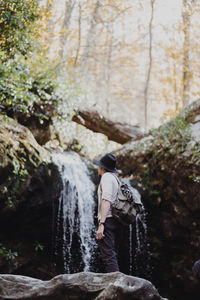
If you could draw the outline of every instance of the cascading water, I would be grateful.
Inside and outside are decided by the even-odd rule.
[[[136,220],[136,225],[135,223],[136,229],[136,242],[135,257],[134,262],[135,260],[135,271],[136,275],[140,277],[144,277],[146,279],[151,280],[151,265],[150,267],[151,253],[149,247],[150,245],[148,239],[148,234],[146,216],[146,212],[143,206],[143,212],[141,215],[137,215]]]
[[[129,275],[132,275],[133,269],[133,258],[132,260],[133,254],[133,226],[131,223],[129,226]]]
[[[138,214],[136,218],[135,229],[135,234],[133,230],[134,226],[135,225],[129,225],[129,274],[131,275],[135,275],[143,277],[150,280],[151,278],[151,269],[150,264],[151,254],[149,249],[148,234],[146,216],[146,212],[144,206],[143,207],[143,212],[142,214]],[[140,199],[141,201],[141,196],[138,191],[134,188],[132,188],[132,192],[133,192],[135,197]],[[131,181],[127,178],[123,178],[123,182],[131,186]],[[134,258],[134,265],[133,262],[133,252],[135,253]],[[135,244],[134,241],[134,237],[135,239]]]
[[[57,204],[55,204],[55,210],[56,214],[54,223],[54,250],[55,264],[58,269],[67,273],[71,273],[83,271],[95,271],[99,272],[101,268],[101,263],[98,258],[94,223],[95,205],[94,196],[95,186],[91,180],[86,164],[81,159],[79,155],[73,152],[54,154],[53,160],[58,167],[62,182],[62,187]],[[146,212],[141,217],[137,217],[135,226],[130,224],[128,234],[128,254],[129,252],[128,270],[124,270],[129,274],[151,279],[150,259],[150,255],[147,233]],[[124,177],[123,181],[131,186],[130,180]],[[138,191],[134,190],[137,197],[140,197]]]
[[[54,246],[55,252],[55,256],[59,256],[60,251],[62,253],[62,257],[65,273],[72,273],[75,271],[90,271],[91,262],[93,253],[96,246],[95,236],[94,215],[95,202],[94,201],[94,193],[95,187],[90,178],[87,167],[76,153],[66,152],[68,153],[56,154],[54,155],[53,159],[59,169],[62,179],[62,184],[63,188],[60,194],[57,212],[57,217]],[[76,270],[74,268],[74,262],[80,258],[81,255],[81,260]]]

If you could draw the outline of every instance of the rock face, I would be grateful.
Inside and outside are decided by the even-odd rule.
[[[149,135],[138,141],[134,141],[127,144],[115,153],[118,158],[118,168],[122,169],[124,175],[132,174],[135,184],[144,187],[142,191],[145,205],[149,213],[148,219],[153,259],[152,257],[152,263],[154,267],[154,279],[156,283],[166,293],[170,286],[169,294],[178,299],[198,299],[199,295],[195,291],[195,281],[192,269],[194,261],[200,258],[200,223],[199,219],[200,211],[200,135],[199,131],[200,121],[200,101],[198,101],[187,108],[176,118],[170,122],[165,124],[158,129],[151,131]]]
[[[163,295],[167,295],[172,300],[199,300],[199,291],[192,270],[193,263],[200,258],[200,225],[199,221],[200,205],[200,141],[199,137],[200,111],[200,100],[183,112],[175,119],[155,130],[138,141],[134,141],[124,145],[117,153],[119,166],[125,175],[132,175],[137,188],[143,193],[143,201],[149,213],[148,222],[151,244],[153,272],[153,281]],[[55,221],[52,211],[62,188],[62,182],[57,169],[49,160],[50,153],[38,144],[29,130],[11,119],[0,117],[0,273],[6,273],[21,274],[47,280],[60,273],[51,265],[51,254],[52,231]],[[42,290],[41,299],[65,299],[62,293],[71,281],[80,283],[80,292],[86,299],[112,299],[117,292],[117,299],[161,299],[162,298],[148,298],[147,294],[141,298],[138,286],[146,286],[149,292],[150,283],[130,277],[124,277],[118,273],[110,279],[109,274],[95,277],[96,275],[90,273],[86,275],[80,275],[80,282],[75,275],[69,275],[59,276],[47,282],[39,280],[9,275],[1,275],[1,292],[3,299],[38,299],[28,295],[21,298],[20,294],[21,286],[27,288],[27,292]],[[101,288],[89,294],[89,298],[87,293],[86,286],[90,286],[92,292],[92,278],[100,278]],[[125,287],[117,283],[126,281],[130,279],[133,286]],[[17,298],[12,293],[12,286],[18,287]],[[133,287],[138,289],[135,297],[132,291]],[[71,290],[78,289],[76,283]],[[158,296],[151,291],[148,295]],[[45,290],[51,293],[45,296]],[[124,255],[129,256],[128,249]],[[32,288],[33,280],[36,288]],[[125,244],[123,249],[125,253]]]
[[[31,132],[25,127],[10,118],[1,117],[0,120],[0,273],[18,273],[33,276],[38,276],[44,279],[48,279],[56,274],[52,270],[50,265],[51,257],[51,245],[53,220],[52,205],[59,196],[59,189],[61,183],[58,171],[55,165],[52,164],[50,158],[51,154],[37,143]]]
[[[19,123],[22,125],[27,127],[31,131],[37,142],[41,145],[43,145],[50,140],[53,134],[51,126],[53,122],[52,119],[56,114],[56,108],[52,105],[47,103],[47,101],[42,101],[44,102],[39,105],[35,102],[30,112],[28,113],[19,112],[13,111],[13,108],[9,107],[4,107],[4,110],[8,116],[15,119]]]
[[[25,127],[21,125],[12,119],[7,117],[0,116],[0,193],[1,205],[3,200],[12,202],[16,196],[24,186],[29,174],[40,165],[48,161],[49,159],[49,153],[37,143],[31,132]]]
[[[70,275],[59,275],[48,281],[44,281],[24,276],[10,275],[0,275],[0,299],[22,299],[59,300],[104,300],[109,299],[132,300],[165,300],[158,293],[154,286],[150,282],[140,278],[127,276],[119,272],[114,273],[105,274],[89,273],[78,273]]]

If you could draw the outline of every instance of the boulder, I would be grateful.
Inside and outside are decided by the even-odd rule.
[[[20,190],[24,188],[27,181],[29,175],[33,173],[42,163],[46,163],[49,161],[50,155],[48,151],[47,151],[38,144],[30,130],[20,124],[14,120],[6,116],[0,116],[0,197],[1,201],[0,206],[7,202],[7,204],[12,202],[16,199],[16,195],[20,194]]]
[[[148,212],[148,224],[151,244],[152,258],[152,264],[154,267],[154,281],[160,288],[162,285],[162,291],[167,292],[176,299],[198,299],[199,294],[195,292],[196,283],[192,269],[193,263],[199,259],[200,239],[200,224],[199,220],[200,208],[200,112],[200,99],[188,107],[172,120],[166,123],[159,128],[150,131],[148,135],[138,141],[131,141],[118,150],[114,152],[118,159],[118,168],[122,170],[123,176],[127,175],[131,175],[134,183],[139,189],[143,195],[143,201]],[[170,286],[170,290],[166,287]]]
[[[41,100],[41,104],[34,103],[32,108],[28,112],[14,111],[12,107],[4,105],[1,107],[4,107],[4,111],[6,115],[14,119],[19,123],[24,126],[28,128],[32,133],[37,142],[41,145],[43,145],[50,140],[51,140],[54,134],[52,125],[53,123],[53,117],[58,114],[54,105],[50,104],[45,100]]]
[[[119,272],[104,274],[84,272],[80,273],[59,275],[48,281],[44,281],[28,277],[17,275],[0,275],[0,299],[11,299],[15,300],[32,299],[37,300],[35,299],[45,300],[49,299],[56,300],[89,300],[104,300],[109,299],[132,300],[165,300],[159,294],[155,287],[148,281],[140,278],[125,275]]]
[[[57,167],[51,161],[51,153],[38,144],[30,130],[20,124],[14,120],[1,115],[0,120],[0,273],[11,273],[16,272],[31,276],[37,276],[44,279],[48,279],[56,275],[52,270],[50,265],[53,218],[53,204],[58,199],[61,187],[61,179]]]

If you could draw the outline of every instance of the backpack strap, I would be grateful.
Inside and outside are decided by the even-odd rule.
[[[117,176],[113,173],[111,173],[115,178],[118,184],[118,189],[116,199],[117,199],[120,191],[121,183],[121,182]]]
[[[121,186],[121,182],[117,176],[113,173],[111,173],[115,178],[117,181],[119,185],[120,186]]]

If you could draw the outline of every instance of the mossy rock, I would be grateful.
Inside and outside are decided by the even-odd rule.
[[[47,163],[50,159],[50,153],[39,145],[36,141],[32,134],[28,129],[9,117],[0,115],[0,200],[1,206],[5,205],[11,208],[24,188],[30,175],[37,169],[39,165]]]
[[[172,299],[196,299],[193,294],[195,279],[192,271],[192,267],[195,260],[199,259],[200,240],[199,239],[200,225],[199,221],[200,205],[200,100],[190,105],[175,118],[156,129],[149,132],[145,137],[140,140],[131,142],[126,144],[120,149],[115,152],[118,159],[118,168],[122,170],[124,175],[131,175],[139,181],[140,185],[144,187],[143,201],[148,211],[149,232],[151,237],[151,245],[154,269],[154,276],[155,284],[159,287]],[[165,289],[170,286],[170,290]]]

